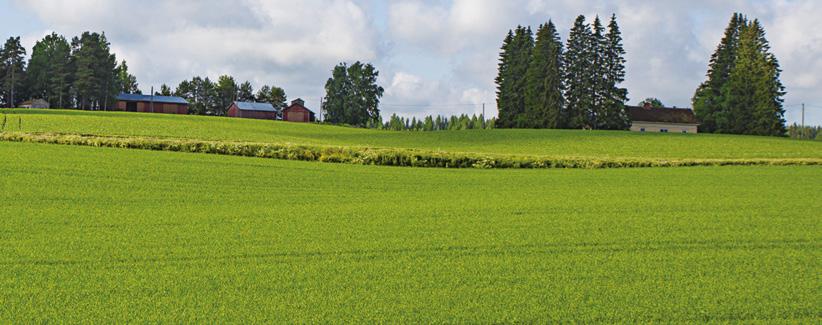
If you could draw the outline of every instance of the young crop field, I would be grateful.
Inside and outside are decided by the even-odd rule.
[[[822,159],[822,142],[795,141],[785,138],[695,134],[643,134],[627,132],[563,130],[483,130],[424,132],[395,132],[320,125],[212,117],[114,112],[99,112],[56,110],[21,110],[0,110],[8,119],[5,131],[32,133],[44,132],[109,136],[133,136],[222,141],[329,146],[344,146],[380,148],[416,149],[440,152],[590,158],[717,159],[807,158]]]
[[[634,323],[772,322],[819,323],[822,317],[819,300],[822,265],[822,166],[660,168],[585,170],[462,170],[403,168],[316,163],[154,151],[0,142],[0,323],[252,322],[521,323],[575,322]],[[673,135],[666,136],[591,132],[574,141],[562,131],[543,133],[527,131],[474,133],[480,139],[497,136],[499,143],[485,148],[480,141],[456,132],[410,134],[211,118],[48,111],[33,111],[22,116],[25,131],[131,134],[264,141],[310,139],[303,128],[314,127],[327,132],[328,139],[316,134],[314,141],[341,144],[365,141],[375,145],[439,146],[437,138],[452,148],[496,150],[629,154],[634,146],[649,145],[669,155],[819,155],[819,149],[807,143],[765,138]],[[692,144],[676,150],[665,146]],[[556,135],[556,140],[535,134]]]

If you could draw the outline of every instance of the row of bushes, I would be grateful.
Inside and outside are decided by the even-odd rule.
[[[609,158],[605,159],[583,158],[563,158],[493,155],[461,153],[433,152],[420,150],[371,148],[308,146],[284,144],[269,144],[152,138],[144,137],[123,137],[44,133],[1,132],[0,140],[6,141],[74,145],[198,153],[294,160],[369,165],[450,168],[478,168],[482,169],[505,168],[584,168],[588,169],[608,168],[665,167],[746,165],[822,165],[822,159],[681,159],[675,160],[653,159],[631,159]]]

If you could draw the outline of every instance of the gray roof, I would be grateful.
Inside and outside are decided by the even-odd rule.
[[[276,112],[276,111],[272,104],[268,103],[245,102],[235,102],[236,106],[241,110],[250,111],[257,111]]]
[[[160,103],[183,104],[188,105],[189,103],[183,98],[175,96],[156,96],[136,94],[121,94],[117,96],[117,100],[121,101],[142,102],[152,102]]]

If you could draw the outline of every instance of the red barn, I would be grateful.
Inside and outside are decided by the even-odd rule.
[[[291,105],[283,110],[282,118],[284,121],[295,122],[313,122],[316,120],[315,113],[304,106],[304,101],[299,98],[293,101],[292,101]]]
[[[188,114],[189,103],[184,98],[173,96],[156,96],[136,94],[121,94],[117,96],[117,102],[113,110],[119,111],[140,112],[155,113],[178,114]]]
[[[277,110],[269,103],[243,102],[235,102],[228,108],[228,116],[238,118],[264,119],[273,120],[277,120]]]

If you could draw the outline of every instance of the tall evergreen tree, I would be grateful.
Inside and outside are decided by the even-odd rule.
[[[534,45],[533,33],[530,27],[526,27],[518,26],[514,33],[510,44],[503,46],[508,48],[505,52],[505,75],[500,78],[501,82],[498,98],[498,103],[502,102],[504,105],[500,114],[500,127],[505,128],[526,127],[529,123],[526,113],[525,103],[526,81],[525,76],[530,65],[531,55]],[[501,55],[501,65],[503,58]]]
[[[548,23],[541,25],[537,31],[535,45],[532,52],[530,64],[526,74],[526,97],[525,101],[526,107],[526,116],[529,122],[526,126],[534,128],[555,128],[559,125],[561,113],[564,105],[563,64],[563,46],[555,26],[551,20]]]
[[[770,45],[766,38],[764,29],[757,19],[749,26],[757,41],[757,45],[759,53],[757,67],[758,73],[757,84],[757,90],[755,98],[754,115],[755,119],[751,134],[763,135],[782,136],[787,132],[785,125],[784,115],[785,111],[783,106],[784,100],[783,98],[786,93],[784,85],[780,82],[781,70],[778,60],[770,51]]]
[[[238,91],[237,100],[245,102],[254,102],[256,99],[254,94],[254,90],[252,85],[248,80],[239,85]]]
[[[129,73],[127,62],[124,59],[116,68],[117,89],[119,93],[134,94],[141,94],[137,80],[135,76]]]
[[[717,129],[718,132],[741,134],[770,135],[784,135],[785,131],[782,103],[784,88],[779,80],[780,71],[778,63],[773,55],[769,53],[770,48],[766,39],[764,30],[758,21],[754,21],[740,28],[737,56],[727,84],[723,84],[724,108],[723,114],[728,122],[726,127]]]
[[[610,90],[609,83],[607,79],[607,69],[606,58],[607,41],[605,35],[605,29],[599,17],[600,16],[596,16],[592,25],[592,33],[588,43],[591,60],[590,70],[587,76],[587,82],[591,87],[590,91],[591,95],[591,106],[588,113],[589,117],[588,125],[594,129],[601,129],[606,127],[607,116],[606,101]]]
[[[28,65],[27,76],[30,94],[34,98],[42,98],[49,102],[52,107],[65,108],[69,105],[70,101],[69,92],[71,81],[71,69],[70,65],[71,57],[71,47],[66,38],[55,33],[52,33],[36,43],[32,51],[32,55]]]
[[[513,105],[513,81],[515,77],[512,74],[512,70],[514,51],[513,45],[514,41],[514,34],[512,30],[509,30],[502,44],[499,57],[498,70],[498,74],[495,80],[497,87],[497,100],[499,127],[508,126],[513,119],[514,110]],[[440,122],[436,124],[442,125]]]
[[[707,74],[707,80],[699,86],[693,98],[693,106],[695,114],[701,122],[700,131],[705,132],[714,132],[720,129],[728,129],[729,123],[723,106],[725,102],[722,89],[729,79],[736,61],[740,32],[741,28],[747,24],[747,19],[739,13],[734,13],[726,29],[723,37],[715,52],[711,56]]]
[[[594,89],[592,77],[593,73],[593,56],[591,43],[593,38],[590,27],[585,21],[585,17],[580,15],[575,21],[568,38],[565,55],[566,109],[563,115],[563,126],[573,129],[591,128],[591,113],[594,103],[592,89]]]
[[[25,86],[25,60],[26,50],[20,45],[20,37],[11,37],[5,43],[0,51],[0,81],[1,88],[0,93],[4,104],[8,107],[12,107],[19,103],[25,92],[22,88]]]
[[[72,89],[79,107],[83,109],[106,109],[115,102],[115,97],[118,93],[116,75],[116,57],[111,53],[109,44],[104,34],[85,32],[80,36],[72,39],[72,65],[74,72]]]
[[[628,100],[628,90],[619,86],[624,82],[626,74],[625,69],[625,65],[626,61],[624,57],[626,53],[622,44],[622,38],[615,14],[612,16],[608,26],[608,31],[605,37],[606,41],[604,53],[603,67],[606,69],[603,77],[604,85],[604,93],[602,105],[605,113],[604,122],[602,127],[606,129],[617,130],[627,129],[632,124],[627,110],[625,104]]]
[[[770,51],[770,46],[765,36],[765,32],[758,20],[750,22],[741,14],[735,13],[717,50],[711,57],[707,80],[697,90],[693,99],[694,110],[702,123],[700,127],[703,132],[767,135],[784,135],[785,131],[784,109],[783,105],[784,87],[779,79],[781,72],[778,61]]]

